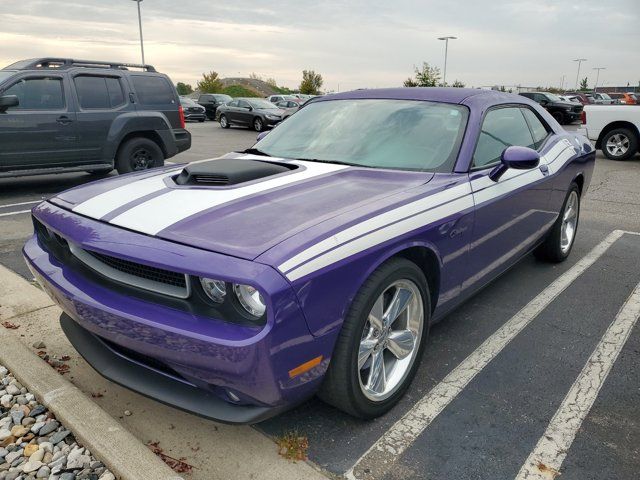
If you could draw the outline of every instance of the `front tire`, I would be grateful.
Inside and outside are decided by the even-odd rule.
[[[263,120],[259,117],[255,117],[253,121],[253,127],[256,132],[262,132],[264,129],[264,124]]]
[[[634,132],[625,128],[619,128],[606,133],[601,141],[602,151],[607,158],[613,160],[626,160],[634,156],[638,149],[638,139]]]
[[[221,115],[219,120],[221,128],[227,129],[230,128],[230,125],[226,116],[224,115],[225,114]]]
[[[129,173],[135,171],[140,171],[164,165],[164,154],[159,145],[152,140],[144,137],[136,137],[128,140],[121,146],[118,152],[116,160],[116,168],[119,174]]]
[[[318,395],[324,401],[354,416],[367,419],[377,417],[387,412],[399,401],[411,383],[419,365],[428,334],[431,308],[427,282],[423,272],[415,263],[403,258],[392,258],[380,266],[367,280],[359,290],[350,308],[335,346],[327,372]]]
[[[552,114],[553,118],[560,124],[563,125],[565,122],[565,118],[563,113],[559,111],[554,111]]]
[[[574,182],[571,184],[559,216],[545,241],[536,249],[534,253],[538,258],[555,263],[563,262],[569,255],[574,244],[578,226],[580,210],[580,191],[577,184]]]

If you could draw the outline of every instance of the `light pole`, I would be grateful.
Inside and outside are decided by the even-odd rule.
[[[447,68],[448,46],[448,41],[450,40],[457,39],[457,37],[453,36],[446,36],[442,37],[438,37],[438,40],[442,40],[445,41],[445,57],[444,62],[443,81],[443,85],[446,85],[446,74]]]
[[[140,3],[144,0],[134,0],[137,4],[138,17],[140,40],[140,44],[142,60],[142,64],[145,65],[144,49],[143,42],[142,22],[141,21],[141,12]]]
[[[597,76],[596,81],[594,87],[594,92],[597,92],[597,87],[599,79],[600,70],[603,70],[607,68],[605,67],[596,67],[592,69],[595,70],[597,70]]]
[[[578,90],[578,86],[579,76],[581,64],[583,61],[587,61],[588,60],[583,58],[573,59],[574,62],[578,62],[578,69],[576,77],[576,86],[575,88],[577,92]]]

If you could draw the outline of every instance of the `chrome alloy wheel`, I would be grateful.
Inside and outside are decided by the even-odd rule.
[[[362,333],[358,355],[358,370],[360,387],[364,395],[370,400],[377,402],[385,400],[400,388],[412,367],[420,347],[424,320],[423,302],[419,288],[413,281],[402,279],[394,282],[385,289],[375,302],[369,314]]]
[[[222,128],[226,128],[228,122],[226,116],[222,115],[219,121]]]
[[[620,133],[613,135],[607,140],[606,144],[606,148],[609,154],[616,157],[622,156],[626,154],[630,147],[630,139],[624,134]]]
[[[561,251],[565,254],[570,248],[575,236],[579,211],[579,206],[578,193],[574,190],[572,190],[567,200],[563,214],[561,229],[560,245]]]

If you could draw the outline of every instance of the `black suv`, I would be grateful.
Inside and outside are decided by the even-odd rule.
[[[552,93],[548,92],[524,92],[519,94],[531,99],[543,106],[554,118],[559,124],[568,124],[579,119],[580,119],[583,108],[583,105],[573,102],[564,101]]]
[[[164,165],[165,159],[191,147],[191,135],[185,128],[183,111],[174,86],[167,76],[157,72],[152,66],[52,58],[22,60],[0,70],[0,177],[78,171],[105,173],[116,168],[120,174]]]
[[[216,111],[218,107],[232,101],[232,97],[228,95],[222,94],[201,94],[198,99],[197,103],[201,105],[205,108],[206,113],[206,117],[210,120],[215,120],[216,116]]]

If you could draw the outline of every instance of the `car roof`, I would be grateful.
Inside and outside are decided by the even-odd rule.
[[[364,89],[322,96],[313,101],[320,101],[350,99],[384,99],[407,100],[416,100],[440,102],[445,103],[454,103],[458,104],[471,97],[480,96],[495,96],[496,99],[502,95],[511,95],[506,93],[491,90],[447,87],[404,87],[400,88]]]

